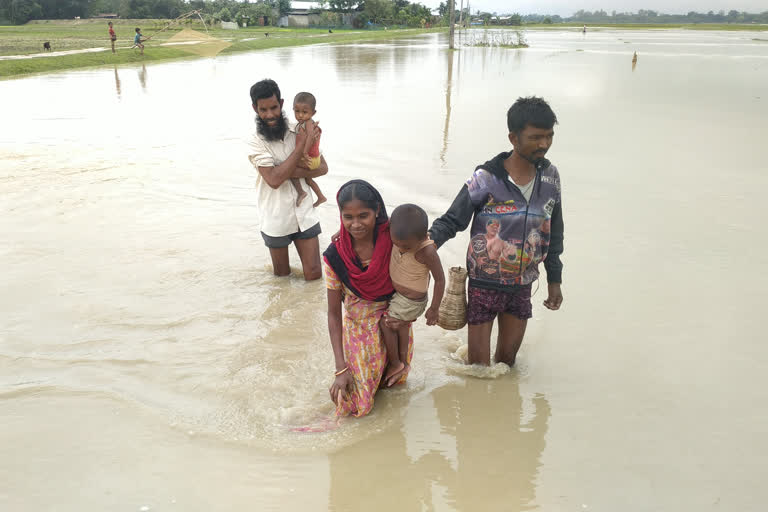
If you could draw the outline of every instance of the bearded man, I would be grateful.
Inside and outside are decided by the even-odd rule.
[[[261,225],[261,235],[269,250],[275,276],[286,276],[290,274],[289,255],[288,247],[293,243],[301,260],[304,277],[307,281],[319,279],[322,275],[318,236],[321,232],[319,220],[311,201],[303,201],[297,206],[297,191],[290,182],[290,178],[317,178],[328,173],[328,166],[322,154],[320,166],[314,170],[309,170],[307,153],[319,136],[320,130],[311,120],[305,123],[306,129],[297,134],[295,123],[289,122],[283,111],[283,101],[277,82],[266,78],[254,84],[250,90],[252,105],[256,113],[257,131],[250,144],[249,160],[258,170],[259,175],[256,182],[257,204]],[[305,181],[301,179],[300,182],[306,193],[311,193]]]

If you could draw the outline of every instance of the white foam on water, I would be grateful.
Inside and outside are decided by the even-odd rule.
[[[450,354],[450,358],[447,362],[447,370],[455,374],[486,379],[496,379],[510,372],[511,368],[506,363],[494,363],[489,366],[486,366],[468,363],[468,344],[462,343]]]

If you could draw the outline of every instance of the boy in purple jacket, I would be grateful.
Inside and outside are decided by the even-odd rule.
[[[563,251],[563,225],[560,178],[556,167],[544,158],[552,143],[557,117],[541,97],[518,98],[507,113],[508,136],[514,151],[501,153],[477,168],[445,214],[434,221],[430,231],[431,237],[438,247],[471,225],[471,237],[467,255],[467,266],[469,277],[468,300],[468,358],[470,364],[490,365],[490,337],[494,319],[498,316],[499,336],[494,359],[512,366],[523,339],[528,319],[532,316],[531,284],[539,278],[538,264],[542,261],[547,272],[548,296],[544,303],[549,310],[558,310],[562,302],[560,255]]]

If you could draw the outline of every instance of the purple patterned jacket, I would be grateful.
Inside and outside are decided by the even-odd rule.
[[[429,233],[438,247],[471,225],[471,238],[467,254],[467,267],[471,286],[480,288],[503,289],[516,285],[526,285],[539,278],[538,264],[543,261],[549,283],[561,283],[562,264],[560,257],[563,251],[564,228],[561,203],[561,186],[557,168],[544,158],[538,163],[530,203],[526,200],[519,188],[510,180],[503,163],[512,153],[504,152],[478,167],[459,193],[446,213],[434,221]]]

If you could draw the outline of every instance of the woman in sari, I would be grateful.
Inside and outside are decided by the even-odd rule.
[[[368,414],[373,407],[374,396],[380,385],[387,365],[386,350],[380,331],[378,322],[387,309],[389,297],[395,292],[388,272],[392,246],[387,212],[379,192],[364,180],[352,180],[341,187],[337,195],[341,219],[339,234],[324,253],[324,268],[327,289],[329,333],[336,366],[335,379],[329,390],[331,398],[336,405],[336,414],[340,416],[353,415],[359,417]],[[409,334],[408,354],[404,360],[410,363],[413,349],[412,329]],[[403,375],[398,384],[405,382],[407,375]]]

